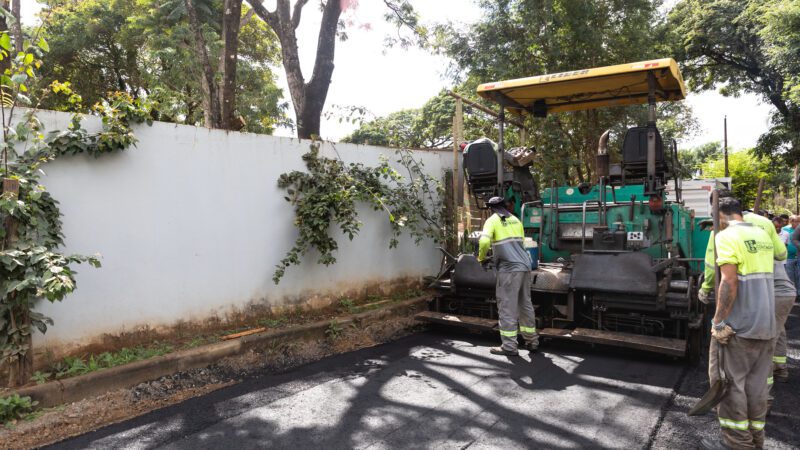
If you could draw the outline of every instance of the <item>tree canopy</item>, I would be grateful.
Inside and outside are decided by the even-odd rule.
[[[732,187],[733,195],[740,199],[745,208],[752,208],[757,194],[758,183],[762,177],[765,181],[765,188],[762,196],[763,200],[762,204],[766,208],[773,206],[777,195],[789,185],[792,175],[791,171],[787,167],[773,164],[768,158],[758,156],[753,149],[734,152],[729,154],[729,172],[733,180]],[[717,177],[724,177],[724,158],[720,154],[715,158],[707,161],[700,166],[704,177],[712,178]]]
[[[189,124],[203,124],[205,112],[201,70],[203,66],[194,50],[196,37],[189,22],[184,1],[130,0],[86,0],[79,2],[59,0],[47,0],[41,14],[45,19],[44,33],[54,51],[45,56],[42,80],[48,84],[56,80],[71,80],[73,89],[83,97],[83,106],[88,107],[112,91],[126,92],[135,97],[146,96],[157,101],[156,116],[160,120]],[[244,130],[271,133],[278,124],[288,124],[281,90],[277,86],[272,68],[279,64],[279,48],[275,36],[267,26],[245,11],[238,39],[240,43],[235,88],[238,96],[234,113],[242,119]],[[208,43],[209,58],[219,60],[223,45],[221,17],[223,2],[219,0],[194,0],[201,32]],[[42,106],[55,109],[75,109],[62,97],[42,98]]]
[[[760,155],[778,156],[793,164],[800,160],[800,76],[800,4],[794,0],[681,0],[669,14],[670,37],[674,54],[683,63],[684,73],[692,89],[719,89],[723,95],[736,95],[747,92],[758,94],[775,108],[771,129],[761,137],[755,152]]]
[[[644,60],[665,56],[661,38],[665,35],[665,19],[659,11],[660,1],[640,0],[591,1],[587,0],[480,0],[483,13],[477,23],[465,27],[444,23],[435,28],[433,44],[438,51],[453,58],[454,64],[450,71],[458,86],[456,90],[473,99],[476,86],[483,82]],[[618,107],[554,115],[544,119],[529,119],[530,139],[539,149],[538,171],[561,182],[590,180],[594,172],[594,155],[600,135],[607,129],[614,129],[614,142],[619,142],[626,128],[646,122],[646,107]],[[416,131],[413,136],[442,136],[442,145],[448,144],[453,112],[452,101],[439,94],[420,109],[399,112],[363,125],[347,139],[356,142],[368,139],[373,143],[386,142],[396,145],[419,146],[423,141],[402,139],[406,134],[394,130],[420,130],[421,124],[427,124],[426,133]],[[681,103],[659,104],[659,126],[665,139],[684,137],[694,131],[697,126],[688,107]],[[468,109],[465,121],[465,137],[470,140],[485,135],[496,138],[492,122],[479,113]],[[508,133],[509,145],[518,144],[516,135]]]

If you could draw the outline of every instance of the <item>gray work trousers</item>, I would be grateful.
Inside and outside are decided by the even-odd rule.
[[[745,449],[762,448],[764,444],[764,429],[767,410],[768,387],[765,381],[770,376],[772,365],[772,353],[774,346],[774,340],[761,340],[741,338],[734,335],[726,346],[719,345],[712,337],[709,355],[709,376],[711,385],[718,379],[718,367],[717,346],[724,352],[724,369],[729,382],[728,392],[718,406],[718,416],[722,434],[725,444],[736,449]]]
[[[776,342],[773,354],[773,371],[786,369],[787,340],[785,327],[785,323],[794,305],[795,297],[775,296],[775,305],[776,321],[779,333]],[[773,377],[771,373],[769,380],[770,389],[773,381]]]
[[[499,330],[501,335],[502,349],[509,351],[517,351],[518,343],[517,339],[518,333],[521,334],[526,343],[538,345],[538,336],[536,328],[534,309],[531,300],[531,271],[521,271],[519,272],[497,272],[496,297],[499,316]]]

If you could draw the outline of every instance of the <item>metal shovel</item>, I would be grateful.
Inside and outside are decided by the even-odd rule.
[[[723,399],[727,393],[729,383],[724,368],[724,347],[719,342],[715,342],[715,349],[717,353],[717,357],[719,377],[697,404],[688,411],[688,416],[702,415],[707,413]],[[712,193],[712,200],[714,231],[714,237],[720,232],[719,220],[719,193],[716,188]],[[715,278],[715,292],[718,292],[721,274],[718,266],[716,262],[716,245],[714,250]]]
[[[724,370],[724,356],[725,352],[723,346],[717,342],[715,346],[716,348],[719,373],[719,379],[717,379],[703,397],[699,400],[697,404],[688,411],[688,416],[704,415],[721,402],[727,393],[729,384],[727,377]]]

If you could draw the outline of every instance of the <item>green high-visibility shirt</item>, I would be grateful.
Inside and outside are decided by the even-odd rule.
[[[499,214],[495,213],[485,223],[479,243],[479,252],[478,259],[483,260],[486,256],[491,245],[493,253],[495,264],[499,272],[531,271],[531,257],[524,247],[524,229],[520,220],[512,215],[506,216],[504,220]]]
[[[751,223],[766,232],[772,242],[774,258],[775,262],[773,266],[774,291],[776,295],[795,296],[794,286],[789,279],[784,267],[779,261],[784,261],[787,257],[787,250],[777,233],[772,222],[768,218],[752,213],[743,214],[744,222]],[[709,293],[714,287],[714,280],[715,276],[714,267],[714,233],[710,235],[705,258],[704,282],[700,288]]]
[[[717,251],[717,262],[720,266],[728,264],[736,265],[738,278],[737,295],[730,314],[726,321],[741,338],[764,340],[774,339],[777,335],[777,327],[775,315],[773,272],[775,250],[772,240],[762,229],[752,223],[735,221],[715,237],[715,244]],[[785,258],[785,247],[783,251]]]

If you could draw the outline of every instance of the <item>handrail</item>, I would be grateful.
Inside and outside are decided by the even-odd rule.
[[[582,205],[582,226],[581,253],[585,253],[585,243],[586,235],[585,231],[586,223],[586,209],[587,203],[592,202],[597,202],[598,206],[598,215],[600,214],[601,202],[598,200],[585,200]]]

